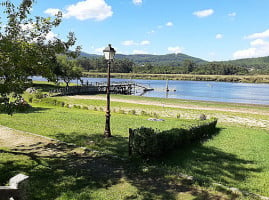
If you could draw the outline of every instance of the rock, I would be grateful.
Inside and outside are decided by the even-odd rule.
[[[27,88],[26,91],[28,93],[33,94],[37,92],[36,88],[30,87],[31,88]]]

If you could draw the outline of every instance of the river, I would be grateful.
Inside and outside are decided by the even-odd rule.
[[[258,104],[269,105],[269,84],[262,84],[242,83],[220,82],[196,81],[184,81],[168,80],[170,81],[162,80],[152,80],[132,79],[134,80],[126,79],[116,79],[112,78],[111,81],[114,82],[133,81],[138,83],[149,87],[154,89],[153,91],[149,91],[145,93],[141,91],[136,91],[135,95],[139,95],[149,97],[173,98],[178,99],[200,100],[209,101],[226,102],[237,103]],[[82,78],[83,83],[90,82],[104,82],[107,80],[104,78]],[[34,77],[34,80],[45,80],[40,77]],[[168,92],[165,91],[168,84]],[[71,81],[75,83],[78,81]]]

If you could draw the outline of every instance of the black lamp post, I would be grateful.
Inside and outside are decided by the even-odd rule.
[[[116,53],[115,49],[111,47],[111,44],[109,44],[103,51],[105,58],[107,61],[108,65],[107,74],[108,72],[107,79],[107,89],[106,87],[107,99],[106,115],[106,119],[104,135],[106,137],[111,137],[110,122],[110,71],[111,63],[114,59],[115,53]]]

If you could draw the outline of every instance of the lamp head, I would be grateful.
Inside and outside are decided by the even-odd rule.
[[[114,48],[111,47],[111,44],[109,44],[108,47],[106,47],[103,51],[104,55],[106,60],[113,60],[116,52]]]

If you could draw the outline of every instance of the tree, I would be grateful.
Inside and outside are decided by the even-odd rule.
[[[58,38],[48,41],[46,36],[51,32],[53,28],[60,25],[62,16],[60,11],[53,19],[36,16],[34,19],[30,17],[30,12],[35,0],[22,0],[19,6],[15,6],[11,1],[8,0],[0,4],[4,7],[4,12],[7,19],[6,23],[0,22],[2,26],[0,33],[0,96],[7,99],[8,95],[12,93],[18,97],[31,82],[27,77],[34,75],[40,75],[54,81],[56,77],[54,73],[55,63],[57,63],[56,54],[66,54],[70,56],[76,56],[80,49],[78,46],[75,53],[70,53],[69,48],[75,44],[76,39],[73,33],[69,33],[66,43]],[[5,104],[7,105],[11,103],[9,100],[5,100]]]
[[[69,87],[69,84],[71,80],[78,79],[82,76],[82,72],[83,70],[79,65],[77,61],[78,60],[71,60],[67,58],[69,57],[62,55],[61,55],[57,56],[58,69],[59,71],[58,77],[64,81],[66,83],[66,87]]]

